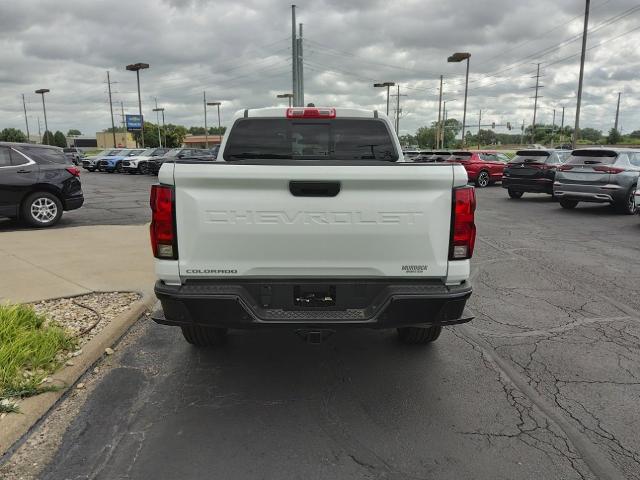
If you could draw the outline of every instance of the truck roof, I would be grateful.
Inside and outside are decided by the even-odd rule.
[[[336,118],[344,117],[345,118],[373,118],[387,116],[382,112],[371,110],[354,108],[328,107],[319,106],[317,107],[290,107],[294,109],[312,109],[321,110],[330,109],[335,110]],[[261,108],[240,110],[234,115],[234,119],[245,117],[245,118],[268,117],[278,117],[287,118],[287,111],[290,109],[286,107],[267,107],[265,108]]]

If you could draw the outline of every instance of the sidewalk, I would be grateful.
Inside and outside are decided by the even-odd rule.
[[[121,291],[128,290],[152,294],[155,278],[153,272],[153,259],[149,243],[148,225],[130,226],[89,226],[52,229],[0,232],[0,302],[9,301],[19,303],[80,294],[96,291]]]

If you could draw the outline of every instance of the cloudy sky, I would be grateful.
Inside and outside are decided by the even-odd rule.
[[[167,121],[191,126],[203,124],[202,94],[205,89],[209,101],[222,101],[222,124],[227,123],[234,111],[244,108],[277,105],[276,94],[291,90],[291,25],[290,2],[271,0],[0,0],[0,127],[25,128],[21,94],[25,93],[30,130],[37,133],[37,120],[43,121],[40,97],[32,92],[39,87],[52,90],[46,97],[49,128],[56,131],[77,128],[88,135],[110,126],[106,71],[112,75],[115,121],[120,122],[121,101],[126,113],[137,113],[135,74],[124,69],[127,63],[146,62],[152,66],[141,73],[143,111],[149,120],[155,120],[152,110],[156,96],[158,105],[166,108]],[[538,121],[551,123],[555,107],[559,124],[562,105],[566,107],[565,124],[574,120],[584,0],[298,0],[298,21],[304,23],[306,100],[319,105],[359,106],[385,110],[385,91],[371,87],[373,82],[394,81],[401,85],[401,133],[410,133],[437,118],[437,92],[440,74],[444,75],[444,94],[449,115],[462,119],[464,64],[447,64],[446,57],[456,50],[472,52],[467,124],[477,124],[479,110],[483,109],[483,123],[531,123],[535,66],[541,62],[542,84]],[[640,3],[636,0],[592,0],[581,125],[607,130],[613,126],[617,93],[623,91],[620,123],[624,134],[640,128]]]

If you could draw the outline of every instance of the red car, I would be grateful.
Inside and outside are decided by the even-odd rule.
[[[453,156],[446,161],[463,164],[468,174],[469,181],[474,182],[478,187],[483,188],[492,183],[502,180],[503,171],[509,159],[505,154],[494,151],[487,150],[471,151],[459,151],[453,152]]]

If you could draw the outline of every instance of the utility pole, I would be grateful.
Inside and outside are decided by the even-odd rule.
[[[563,143],[564,137],[564,124],[565,112],[565,108],[563,105],[562,110],[561,122],[560,135],[560,143]]]
[[[524,135],[525,123],[524,118],[522,123],[521,130],[521,145],[525,144],[524,143]]]
[[[551,141],[552,145],[554,143],[555,131],[555,123],[556,113],[556,109],[553,109],[553,115],[552,126]]]
[[[586,54],[586,49],[588,26],[590,4],[590,0],[586,0],[582,44],[580,68],[576,110],[575,125],[572,144],[572,148],[575,149],[579,135],[579,127],[581,103],[583,84],[584,70],[584,66]]]
[[[618,131],[619,113],[620,108],[621,92],[618,93],[618,98],[616,111],[614,128],[617,132]],[[26,112],[25,115],[26,117]]]
[[[27,138],[27,143],[30,143],[29,136],[30,136],[29,131],[28,116],[27,118],[26,104],[24,94],[22,94],[23,106],[24,111],[26,128]]]
[[[160,126],[159,111],[157,101],[157,97],[154,97],[155,103],[155,108],[157,120],[157,126],[159,145],[161,149],[162,147],[161,131]]]
[[[42,138],[41,127],[40,123],[39,116],[37,116],[38,130],[38,135],[40,140],[40,144],[42,144]]]
[[[437,150],[439,146],[440,135],[441,123],[442,96],[443,76],[444,75],[440,75],[439,99],[438,112],[438,119],[436,129],[436,139],[435,146]]]
[[[110,75],[109,71],[107,71],[107,80],[108,88],[109,100],[110,112],[112,127],[113,147],[116,148],[117,144],[116,140],[116,136],[114,120],[113,112],[111,88]]]
[[[540,74],[540,62],[537,65],[537,73],[535,77],[536,79],[536,83],[535,87],[530,88],[535,88],[534,105],[532,131],[531,139],[532,143],[535,143],[536,118],[537,110],[537,106],[538,98],[543,98],[538,95],[539,89],[544,87],[539,84]]]
[[[298,86],[298,55],[297,48],[298,44],[296,34],[297,36],[296,27],[296,5],[294,4],[291,6],[292,10],[292,92],[294,96],[293,99],[293,106],[295,107],[299,106],[299,100],[298,95],[299,91]]]
[[[303,56],[303,25],[301,22],[299,25],[299,38],[297,39],[298,71],[298,97],[300,105],[303,106],[305,105],[304,94],[304,79]]]
[[[396,133],[399,134],[399,123],[401,110],[400,107],[400,97],[403,96],[408,96],[405,94],[400,95],[400,87],[401,86],[397,85],[397,94],[395,95],[390,95],[397,97],[396,115],[395,122]]]
[[[127,140],[126,121],[125,118],[123,102],[121,100],[121,113],[122,119],[123,137],[125,142],[125,146],[126,146]]]
[[[209,149],[208,141],[208,137],[207,116],[207,108],[206,95],[206,91],[204,91],[203,94],[203,98],[204,118],[205,138],[205,148]]]
[[[444,142],[445,138],[446,126],[447,115],[446,106],[447,101],[443,101],[443,120],[442,124],[441,133],[440,148],[445,148]]]
[[[478,149],[480,149],[481,148],[480,141],[481,120],[482,118],[482,110],[479,111],[478,130]]]

